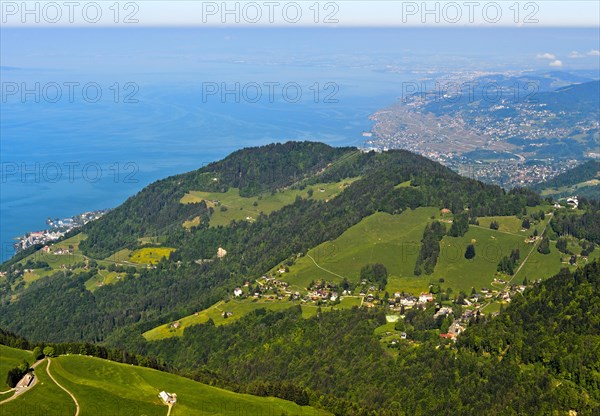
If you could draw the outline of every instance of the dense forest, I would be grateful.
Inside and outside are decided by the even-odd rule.
[[[422,206],[434,206],[460,212],[467,208],[472,216],[497,215],[514,215],[541,202],[540,196],[528,190],[518,188],[507,193],[500,188],[462,177],[439,164],[406,151],[364,153],[349,149],[336,149],[312,143],[289,143],[239,151],[223,161],[188,174],[173,177],[151,185],[120,207],[83,228],[88,237],[80,246],[86,255],[102,258],[150,231],[154,232],[164,225],[163,220],[181,208],[169,209],[187,189],[212,189],[218,183],[211,179],[216,175],[236,186],[247,186],[246,193],[258,192],[254,180],[239,182],[239,173],[230,178],[226,173],[243,163],[273,167],[274,176],[267,180],[269,186],[289,185],[303,178],[307,181],[338,180],[344,176],[361,177],[330,202],[302,198],[276,212],[258,217],[255,222],[235,222],[225,227],[196,227],[189,232],[179,225],[162,228],[164,244],[178,249],[168,260],[158,264],[157,268],[142,271],[139,278],[126,277],[117,284],[104,286],[91,293],[83,285],[97,270],[92,269],[78,276],[65,272],[34,282],[15,302],[6,296],[0,307],[0,324],[33,340],[68,341],[101,341],[126,337],[127,333],[146,330],[164,322],[208,307],[249,276],[259,276],[287,259],[338,236],[367,216],[379,211],[395,214]],[[215,258],[219,246],[229,251],[224,260],[198,264],[194,260]],[[144,214],[149,204],[164,208],[163,214]],[[298,156],[282,165],[278,157],[281,152]],[[412,184],[408,187],[396,187],[407,180]],[[260,172],[254,172],[251,177],[260,177]],[[203,185],[204,177],[211,178]]]
[[[305,391],[311,404],[329,409],[337,415],[429,415],[459,414],[463,415],[550,414],[575,410],[581,415],[591,415],[600,410],[600,390],[597,375],[600,370],[600,263],[596,262],[572,273],[566,270],[528,290],[496,318],[477,316],[455,345],[436,336],[443,324],[416,309],[407,314],[406,325],[412,325],[411,338],[421,341],[401,343],[396,358],[375,338],[373,330],[386,322],[383,313],[360,309],[322,313],[312,319],[302,319],[300,307],[281,312],[257,311],[230,325],[216,326],[211,322],[186,329],[183,337],[156,342],[130,341],[130,348],[140,348],[144,354],[157,355],[165,360],[172,359],[175,367],[189,369],[192,378],[245,392],[263,392],[270,387],[275,393],[281,384],[290,383]]]
[[[600,245],[600,210],[598,206],[594,205],[590,205],[590,207],[582,214],[578,212],[559,211],[554,217],[551,222],[551,227],[558,236],[572,236],[590,241]]]

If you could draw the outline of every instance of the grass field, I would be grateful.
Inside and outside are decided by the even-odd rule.
[[[270,310],[283,310],[294,306],[294,303],[286,301],[273,301],[263,300],[253,301],[249,299],[241,301],[233,300],[227,302],[221,301],[210,307],[193,315],[185,317],[179,320],[180,327],[176,329],[172,327],[170,323],[155,328],[142,335],[148,340],[157,340],[175,336],[179,336],[183,335],[184,328],[194,325],[204,323],[211,319],[215,322],[215,325],[221,325],[234,322],[249,312],[262,308]],[[230,312],[233,314],[227,318],[222,317],[223,312]]]
[[[515,216],[496,216],[494,217],[482,217],[478,218],[479,226],[486,229],[490,229],[490,224],[494,221],[498,222],[499,227],[498,231],[502,232],[511,233],[527,236],[533,232],[534,229],[522,231],[522,220],[521,220]]]
[[[299,259],[281,279],[289,283],[292,288],[302,289],[308,286],[312,280],[324,279],[328,281],[339,282],[345,277],[352,281],[358,282],[361,268],[368,263],[382,263],[387,267],[389,275],[389,288],[395,291],[403,289],[408,292],[419,292],[423,287],[428,288],[429,278],[414,279],[413,272],[425,225],[431,221],[431,216],[441,216],[437,208],[419,208],[415,210],[409,210],[399,215],[392,215],[385,213],[377,213],[364,219],[360,223],[349,229],[334,241],[324,243],[309,251],[307,256]]]
[[[324,416],[330,414],[310,407],[302,407],[290,402],[274,398],[266,398],[240,394],[212,387],[178,376],[150,369],[117,363],[87,356],[71,355],[52,359],[50,370],[55,379],[75,396],[79,404],[81,416],[111,415],[116,416],[142,415],[151,416],[165,416],[168,409],[157,395],[162,390],[177,394],[177,401],[170,414],[177,416],[213,415],[232,416],[242,414],[273,415],[307,415]],[[0,415],[23,416],[39,415],[60,416],[75,414],[75,405],[72,399],[51,380],[47,373],[47,361],[45,360],[34,370],[38,381],[32,389],[14,400],[0,405]],[[6,347],[0,347],[3,356],[17,356],[21,351]],[[6,398],[0,395],[0,400]]]
[[[382,263],[387,267],[389,275],[386,290],[390,293],[401,291],[417,294],[428,289],[429,283],[443,280],[442,287],[450,287],[456,291],[469,291],[473,288],[490,287],[496,273],[497,266],[502,257],[510,255],[512,249],[519,249],[522,263],[533,247],[524,240],[536,229],[541,233],[551,217],[534,225],[528,230],[522,230],[522,221],[515,217],[479,217],[480,226],[471,226],[467,234],[460,238],[444,237],[440,244],[441,252],[433,274],[416,277],[413,272],[424,228],[433,215],[438,220],[446,219],[436,208],[419,208],[396,216],[383,213],[372,215],[349,229],[336,240],[324,243],[309,251],[308,255],[298,260],[281,279],[289,283],[292,288],[303,289],[312,281],[322,279],[339,283],[345,277],[352,281],[358,281],[361,267],[369,263]],[[552,244],[550,255],[543,255],[534,250],[531,256],[515,278],[515,283],[521,283],[526,276],[530,280],[549,277],[567,265],[561,262],[561,255]],[[464,259],[465,247],[472,242],[475,246],[477,256],[471,260]],[[493,220],[499,223],[499,230],[489,230],[489,225]],[[545,207],[536,207],[531,210],[538,211]],[[591,256],[600,255],[600,251]]]
[[[31,366],[33,363],[33,357],[31,352],[23,350],[7,347],[3,345],[0,345],[0,391],[5,391],[9,389],[8,385],[6,384],[6,380],[8,372],[11,369],[22,363],[23,360],[27,361]]]
[[[182,198],[180,202],[185,204],[196,203],[206,201],[207,205],[213,208],[214,212],[210,220],[210,226],[227,225],[235,220],[255,220],[261,213],[268,214],[294,202],[297,196],[307,198],[309,190],[313,191],[312,198],[318,200],[329,200],[341,193],[343,189],[359,178],[354,178],[335,183],[309,185],[303,190],[291,189],[249,198],[241,197],[237,188],[230,188],[226,193],[212,192],[191,191]],[[186,221],[183,226],[187,228],[198,224]]]
[[[201,225],[201,219],[199,216],[192,219],[193,220],[185,221],[182,223],[183,227],[187,229]]]
[[[76,356],[63,356],[52,360],[51,371],[57,381],[77,397],[81,410],[80,416],[112,415],[119,416],[133,415],[162,416],[167,415],[167,406],[163,404],[158,396],[159,391],[164,391],[177,394],[177,402],[172,409],[171,416],[220,415],[258,414],[267,415],[327,415],[327,412],[321,412],[309,407],[301,407],[291,402],[273,398],[264,398],[239,394],[205,385],[182,377],[145,368],[117,363],[90,357]]]
[[[38,380],[36,385],[29,391],[24,393],[17,398],[0,406],[0,416],[30,416],[34,415],[55,416],[75,415],[75,405],[72,399],[51,380],[46,371],[47,361],[45,360],[37,366],[34,373]],[[51,366],[51,370],[55,369]]]
[[[478,290],[484,287],[491,288],[491,283],[495,277],[498,263],[505,256],[509,256],[513,249],[519,249],[522,260],[529,252],[532,246],[525,243],[525,236],[508,234],[498,231],[471,226],[466,234],[462,237],[453,237],[445,236],[440,243],[441,250],[439,259],[431,278],[437,281],[442,277],[444,280],[443,287],[451,287],[454,291],[463,290],[468,294],[473,286]],[[465,259],[464,254],[468,244],[474,244],[476,256],[470,260]]]
[[[134,251],[131,253],[129,261],[133,263],[142,264],[156,264],[164,257],[168,259],[170,254],[175,250],[174,248],[164,247],[146,247]]]
[[[345,309],[349,309],[360,306],[362,299],[356,296],[347,296],[340,299],[340,304],[329,306],[322,306],[321,309],[323,312],[327,312],[335,310]],[[302,307],[302,317],[306,319],[310,318],[316,315],[318,311],[319,307],[315,305],[308,304],[304,304]]]
[[[171,323],[162,325],[146,332],[142,335],[148,340],[153,341],[178,336],[182,336],[185,328],[194,325],[203,324],[212,318],[216,325],[222,325],[234,322],[252,311],[263,308],[273,311],[279,311],[287,309],[300,304],[299,302],[293,302],[286,300],[263,300],[245,299],[239,300],[221,301],[197,314],[186,316],[177,321],[181,324],[177,329],[173,328]],[[349,309],[355,306],[360,306],[361,299],[357,297],[344,297],[338,305],[333,306],[334,309]],[[308,304],[302,304],[302,317],[307,318],[316,315],[319,306]],[[227,318],[222,317],[223,312],[230,312],[233,314]],[[321,309],[325,311],[332,308],[328,306]]]
[[[114,253],[105,259],[103,260],[112,263],[116,263],[125,262],[129,261],[130,255],[131,257],[132,250],[125,248]]]
[[[27,287],[34,281],[53,274],[64,265],[69,266],[82,261],[85,259],[79,250],[79,242],[87,237],[85,234],[80,233],[63,241],[53,244],[49,244],[50,252],[46,253],[40,250],[24,258],[21,263],[25,264],[29,260],[34,262],[41,261],[48,263],[51,270],[39,269],[35,269],[31,272],[25,274],[24,279]],[[73,253],[57,254],[53,254],[61,250],[68,251],[70,247]]]
[[[85,282],[86,289],[93,292],[95,290],[99,287],[110,284],[115,283],[119,281],[119,277],[123,275],[123,273],[111,272],[106,271],[108,270],[100,270],[97,275]]]

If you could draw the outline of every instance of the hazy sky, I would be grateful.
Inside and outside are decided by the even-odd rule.
[[[187,26],[258,25],[297,26],[301,25],[346,26],[420,26],[427,25],[442,26],[577,26],[598,27],[600,23],[600,2],[593,0],[560,1],[556,0],[521,1],[512,0],[486,1],[450,1],[348,0],[326,1],[307,0],[291,1],[282,0],[236,1],[210,1],[188,0],[159,1],[155,0],[121,1],[9,1],[1,0],[2,26],[77,25],[85,26],[114,25],[183,25]]]

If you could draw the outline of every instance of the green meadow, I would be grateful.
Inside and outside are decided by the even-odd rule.
[[[522,221],[516,217],[486,217],[478,218],[480,226],[470,226],[465,236],[456,238],[445,236],[440,244],[440,257],[432,275],[415,276],[413,271],[421,245],[420,241],[425,227],[433,218],[447,223],[448,230],[451,216],[443,215],[435,208],[419,208],[396,215],[378,213],[366,218],[333,241],[326,242],[309,251],[307,255],[297,260],[288,273],[283,274],[280,278],[289,283],[291,288],[298,290],[308,287],[311,281],[322,279],[339,283],[345,277],[354,282],[359,281],[361,268],[367,263],[381,263],[385,265],[389,274],[386,290],[390,293],[401,291],[417,294],[428,289],[430,283],[441,282],[443,287],[450,287],[454,290],[470,291],[472,287],[479,289],[490,286],[496,275],[497,266],[502,257],[510,255],[513,249],[519,249],[522,264],[531,251],[530,256],[513,281],[520,284],[526,276],[529,280],[549,277],[567,265],[561,261],[561,255],[551,242],[551,254],[545,255],[539,254],[532,244],[528,244],[525,240],[536,228],[541,235],[551,217],[532,225],[530,230],[522,230]],[[464,253],[468,244],[475,244],[476,257],[470,260],[464,259]],[[499,223],[499,230],[492,230],[488,227],[493,220]],[[535,207],[532,211],[538,211],[544,207]],[[600,254],[593,252],[592,258]]]
[[[302,407],[290,402],[274,398],[265,398],[235,393],[202,384],[185,378],[151,369],[117,363],[92,357],[74,355],[60,357],[52,360],[51,371],[57,381],[76,397],[81,409],[80,416],[95,416],[101,414],[120,416],[131,415],[166,416],[168,408],[157,395],[163,390],[177,395],[177,401],[170,412],[173,416],[218,415],[260,414],[267,415],[327,415],[327,412],[320,412],[310,407]]]
[[[34,269],[32,271],[24,273],[23,279],[27,288],[33,282],[47,276],[54,274],[57,270],[61,270],[63,266],[68,267],[76,263],[86,260],[79,250],[79,242],[87,237],[85,234],[80,233],[70,238],[64,240],[60,242],[48,245],[50,251],[46,253],[42,249],[24,258],[21,262],[24,264],[30,260],[34,262],[40,261],[48,263],[49,269],[42,268]],[[55,254],[64,249],[65,254]],[[71,249],[72,253],[66,252]]]
[[[45,360],[36,367],[34,373],[37,378],[37,383],[31,390],[21,394],[20,396],[9,402],[0,405],[0,416],[28,416],[33,415],[56,416],[75,415],[75,405],[72,399],[50,379],[46,371],[47,364],[47,360]],[[0,396],[0,401],[4,399]],[[51,366],[51,370],[55,369]]]
[[[150,341],[154,341],[183,335],[184,329],[190,326],[206,323],[210,319],[214,320],[215,325],[222,325],[235,322],[247,314],[255,310],[262,308],[273,311],[279,311],[287,309],[297,305],[301,305],[303,318],[308,318],[315,316],[318,311],[319,307],[313,304],[300,304],[300,302],[292,302],[288,300],[276,300],[254,299],[237,300],[221,301],[210,307],[198,313],[184,317],[178,320],[180,326],[177,328],[173,328],[173,322],[159,326],[148,331],[143,334],[146,340]],[[333,309],[349,309],[355,306],[360,306],[362,300],[358,297],[345,297],[340,300],[339,304],[332,306],[323,306],[321,310],[326,311]],[[231,312],[231,316],[224,318],[223,312]]]
[[[281,279],[289,283],[292,288],[304,289],[314,280],[324,279],[333,282],[341,282],[345,276],[350,281],[359,282],[361,268],[368,263],[383,263],[389,272],[388,291],[404,290],[408,292],[417,292],[428,287],[429,278],[415,279],[413,272],[420,247],[420,243],[426,224],[431,221],[431,217],[440,218],[439,210],[435,208],[419,208],[396,215],[377,213],[366,218],[356,225],[350,228],[335,240],[324,243],[308,251],[307,255],[297,260],[288,273],[281,275]]]
[[[3,345],[0,345],[0,391],[5,391],[9,389],[8,385],[6,384],[6,380],[9,370],[20,364],[25,360],[31,365],[33,364],[33,357],[31,352],[23,350],[7,347]],[[4,399],[0,395],[0,400]]]
[[[329,201],[341,193],[344,189],[358,178],[353,178],[334,183],[320,184],[311,185],[302,190],[294,189],[288,189],[249,198],[240,196],[238,188],[230,188],[226,193],[216,192],[210,192],[192,191],[185,195],[180,202],[184,204],[197,203],[205,201],[209,207],[213,208],[214,212],[210,220],[210,226],[229,225],[232,221],[255,220],[261,213],[268,214],[293,203],[298,196],[308,198],[309,189],[312,193],[311,199]],[[187,228],[199,224],[199,219],[181,224]]]
[[[59,383],[74,395],[80,405],[80,416],[112,415],[117,416],[142,415],[151,416],[166,416],[168,408],[161,400],[158,395],[161,390],[177,394],[177,403],[172,407],[171,415],[188,416],[202,415],[231,416],[242,414],[273,415],[290,415],[323,416],[331,414],[307,406],[303,407],[291,402],[271,397],[259,397],[231,392],[202,384],[189,379],[151,369],[123,364],[86,356],[70,355],[51,359],[50,372]],[[13,400],[0,405],[0,415],[22,416],[37,415],[62,416],[75,414],[75,404],[71,398],[51,380],[47,372],[47,359],[35,368],[35,374],[38,379],[37,384],[30,390]],[[29,353],[0,345],[3,363]],[[5,375],[8,370],[3,367],[1,374]],[[0,401],[6,398],[0,395]]]
[[[148,340],[156,340],[183,335],[184,328],[194,325],[205,323],[210,319],[214,320],[215,325],[221,325],[234,322],[249,312],[262,308],[275,311],[282,310],[292,307],[295,304],[288,301],[246,299],[248,300],[239,300],[221,301],[210,307],[195,314],[187,316],[177,321],[181,325],[177,328],[173,328],[173,323],[164,324],[144,333],[143,336]],[[230,312],[232,315],[226,318],[222,317],[224,312]]]
[[[590,187],[594,187],[600,185],[600,179],[592,179],[587,181],[581,182],[571,186],[564,186],[556,188],[547,188],[541,191],[541,195],[544,196],[554,195],[570,193],[575,194],[583,188]]]
[[[469,294],[472,286],[479,290],[483,287],[491,288],[491,284],[495,277],[498,264],[504,256],[510,256],[513,249],[519,249],[522,261],[533,247],[525,242],[525,236],[509,234],[499,231],[471,226],[466,234],[462,237],[453,237],[445,236],[440,243],[440,254],[434,273],[429,277],[436,281],[444,279],[443,287],[451,287],[454,291],[462,290]],[[466,248],[469,244],[474,244],[476,257],[470,260],[465,259],[464,255]]]
[[[131,253],[129,259],[130,262],[140,264],[155,264],[159,262],[163,257],[168,259],[170,255],[176,249],[167,247],[146,247],[135,250]]]

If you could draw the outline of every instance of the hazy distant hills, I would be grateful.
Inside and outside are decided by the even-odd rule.
[[[593,199],[600,200],[600,161],[594,160],[590,160],[574,168],[547,181],[535,185],[533,189],[542,193],[542,195],[550,195],[554,197],[583,196]]]

